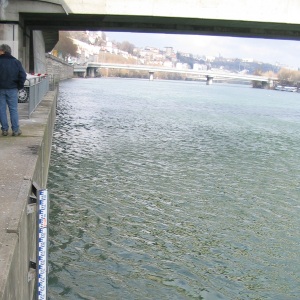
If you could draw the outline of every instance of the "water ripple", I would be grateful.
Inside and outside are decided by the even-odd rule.
[[[271,100],[267,91],[259,91],[243,87],[216,85],[212,88],[196,83],[153,82],[132,80],[99,79],[65,81],[61,86],[57,122],[55,129],[48,186],[51,194],[50,259],[50,299],[297,299],[300,291],[299,250],[299,197],[300,161],[299,140],[300,124],[298,120],[300,103],[297,95],[286,93],[287,99],[282,99],[283,93],[274,93]]]

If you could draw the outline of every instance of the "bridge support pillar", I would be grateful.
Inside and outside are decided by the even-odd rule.
[[[12,52],[11,54],[15,57],[20,60],[25,70],[28,71],[30,70],[30,43],[31,33],[25,29],[21,26],[8,21],[7,20],[7,24],[4,20],[0,25],[0,44],[4,43],[10,45]],[[6,2],[0,1],[1,3],[3,2],[4,4],[0,4],[0,20],[1,19],[1,15],[5,10]],[[1,6],[5,6],[3,9]],[[33,61],[32,64],[33,66]]]
[[[274,81],[271,79],[269,79],[268,82],[268,88],[271,89],[274,87]]]
[[[149,80],[152,81],[154,80],[154,72],[150,72],[149,70]]]
[[[213,82],[213,77],[208,75],[205,77],[207,78],[206,85],[211,85]]]
[[[95,77],[95,68],[91,67],[92,68],[88,68],[87,71],[87,76],[93,78]]]

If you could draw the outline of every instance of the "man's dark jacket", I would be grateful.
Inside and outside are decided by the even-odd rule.
[[[24,83],[26,79],[26,73],[23,68],[21,64],[21,62],[11,55],[7,53],[0,55],[0,89],[15,89],[13,88],[21,89],[24,87]]]

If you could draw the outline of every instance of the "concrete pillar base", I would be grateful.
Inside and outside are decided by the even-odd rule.
[[[211,76],[207,76],[206,86],[207,85],[212,85],[213,81],[213,77]]]
[[[270,79],[269,78],[268,84],[268,88],[271,89],[274,87],[274,81]]]
[[[154,80],[154,72],[149,72],[149,80],[152,81]]]
[[[90,67],[87,69],[87,76],[91,78],[94,78],[95,76],[95,72],[96,74],[95,70],[97,69]]]

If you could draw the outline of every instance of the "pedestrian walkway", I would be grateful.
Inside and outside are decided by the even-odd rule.
[[[28,104],[19,104],[20,127],[23,134],[17,137],[12,136],[11,128],[8,136],[4,136],[0,135],[0,202],[1,206],[0,213],[0,299],[3,299],[3,291],[7,289],[7,282],[11,272],[11,265],[23,262],[12,261],[17,247],[21,248],[20,235],[20,221],[26,211],[28,196],[32,183],[32,179],[36,168],[39,151],[43,142],[46,127],[49,121],[49,116],[56,93],[54,90],[46,94],[43,100],[35,112],[28,119]],[[20,253],[24,250],[24,254],[28,249],[19,249]],[[13,285],[23,284],[17,281]],[[26,281],[23,285],[29,285]],[[23,270],[26,274],[27,270]],[[34,232],[29,234],[34,235]],[[27,268],[26,263],[24,268]]]
[[[39,133],[35,131],[39,128],[35,127],[36,122],[35,118],[28,119],[26,112],[27,104],[19,104],[20,126],[23,135],[16,137],[11,136],[11,128],[8,136],[0,136],[0,200],[1,204],[0,227],[1,228],[0,235],[0,242],[2,239],[2,235],[5,235],[9,222],[14,217],[16,208],[16,202],[22,185],[25,179],[30,179],[30,172],[32,171],[29,165],[33,157],[31,150],[34,144],[37,144],[39,140]]]

